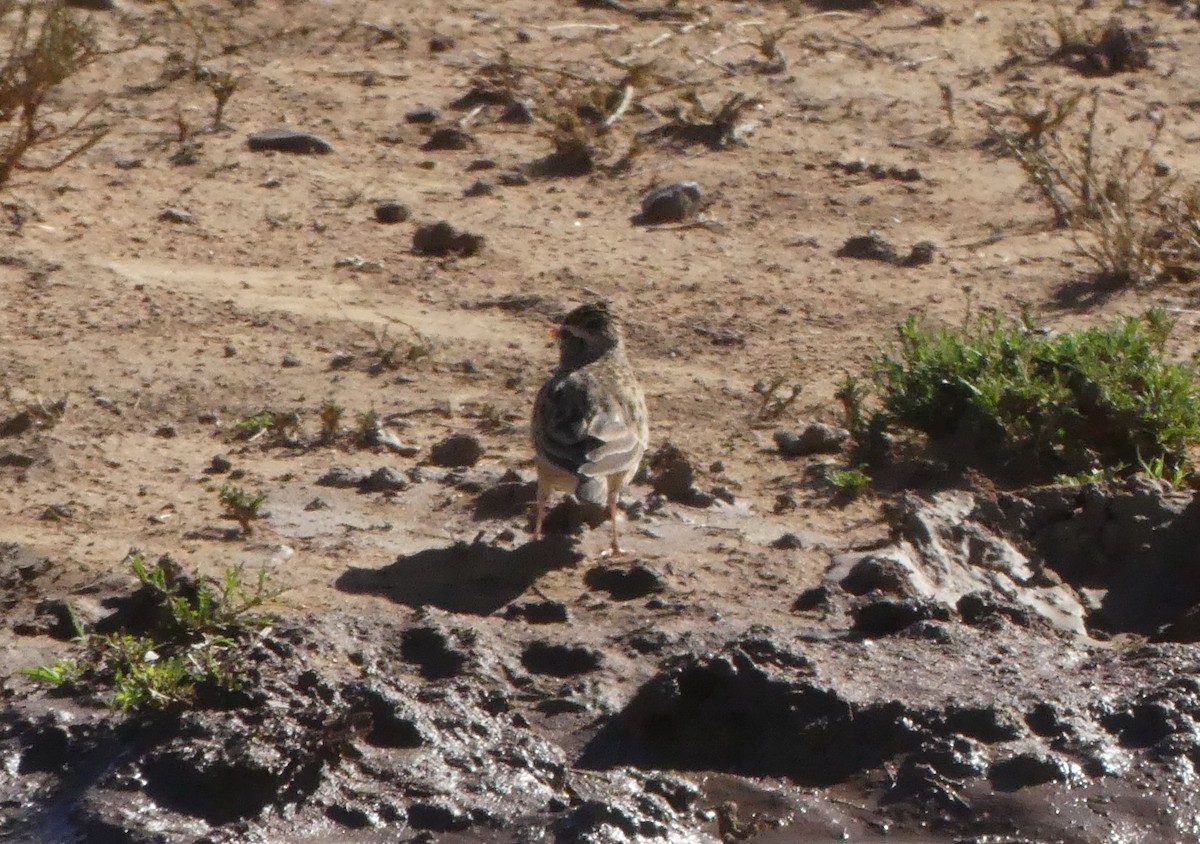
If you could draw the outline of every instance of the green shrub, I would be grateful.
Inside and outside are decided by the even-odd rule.
[[[1193,366],[1166,361],[1163,348],[1174,323],[1159,310],[1113,325],[1046,336],[1027,321],[1015,325],[1001,315],[979,317],[965,329],[932,329],[916,316],[900,325],[897,343],[874,359],[874,394],[881,407],[859,431],[901,426],[927,434],[933,442],[953,439],[964,462],[979,465],[996,456],[1001,462],[1019,455],[1031,456],[1044,471],[1081,471],[1096,465],[1134,467],[1159,460],[1165,472],[1187,464],[1187,447],[1200,439],[1200,395]],[[860,406],[864,398],[860,390],[854,401]]]
[[[104,634],[89,633],[76,623],[77,640],[84,653],[79,658],[63,658],[52,664],[23,670],[24,674],[44,684],[69,692],[108,691],[110,705],[123,711],[153,711],[194,702],[201,689],[229,693],[242,688],[246,667],[241,655],[252,631],[271,622],[260,610],[279,595],[281,590],[269,589],[267,572],[262,569],[253,585],[246,585],[241,567],[227,569],[221,580],[194,581],[183,577],[163,560],[151,567],[135,555],[129,563],[158,610],[151,630],[132,632],[125,630]]]

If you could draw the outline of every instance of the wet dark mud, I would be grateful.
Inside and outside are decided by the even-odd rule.
[[[748,841],[863,840],[958,842],[1194,841],[1200,812],[1194,785],[1200,757],[1200,661],[1193,647],[1195,515],[1190,499],[1142,488],[1061,487],[1001,495],[960,492],[901,497],[890,510],[891,540],[869,551],[832,554],[824,586],[756,595],[772,609],[750,625],[710,600],[690,603],[668,564],[636,560],[583,563],[564,537],[513,549],[455,544],[370,571],[349,566],[337,583],[344,591],[389,597],[389,610],[284,616],[245,643],[246,682],[240,690],[154,715],[121,715],[95,695],[59,696],[15,675],[6,682],[0,728],[0,825],[4,840],[21,842],[446,841]],[[36,665],[55,632],[54,587],[42,562],[12,548],[3,558],[10,641]],[[537,584],[551,570],[564,574],[576,594],[547,598]],[[104,601],[127,622],[146,608],[115,589]]]

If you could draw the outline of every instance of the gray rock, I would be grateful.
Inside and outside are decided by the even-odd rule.
[[[819,423],[812,423],[806,427],[804,431],[798,434],[783,430],[775,432],[774,439],[781,454],[791,457],[823,453],[837,453],[851,436],[848,431]]]
[[[687,181],[664,186],[651,191],[642,199],[641,212],[635,220],[636,224],[647,225],[685,221],[696,215],[703,205],[705,195],[697,182]]]
[[[412,110],[405,114],[405,121],[412,124],[430,124],[434,123],[440,118],[441,112],[437,108],[429,107],[425,107]]]
[[[366,479],[368,474],[365,470],[357,469],[342,465],[336,465],[315,481],[317,485],[338,488],[358,488]]]
[[[332,145],[318,136],[304,131],[288,127],[277,127],[250,135],[248,139],[248,146],[253,151],[275,151],[293,154],[329,154],[335,151]]]
[[[406,477],[390,467],[381,467],[362,480],[359,488],[365,492],[393,492],[407,490],[411,485]]]
[[[159,213],[158,219],[173,223],[190,225],[195,223],[195,217],[188,212],[177,208],[168,208]]]

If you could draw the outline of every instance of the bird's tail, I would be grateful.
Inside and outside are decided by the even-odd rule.
[[[608,487],[606,477],[596,477],[580,476],[575,493],[576,498],[583,502],[603,506],[607,501]]]

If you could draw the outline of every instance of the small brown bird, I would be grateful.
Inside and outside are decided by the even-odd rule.
[[[612,525],[612,553],[621,554],[617,522],[617,504],[620,491],[636,473],[648,441],[648,422],[644,396],[625,353],[620,323],[603,302],[584,304],[566,315],[557,332],[560,356],[558,368],[538,393],[533,412],[532,431],[538,477],[536,535],[540,539],[549,498],[555,490],[574,494],[579,500],[598,505],[606,503]]]

